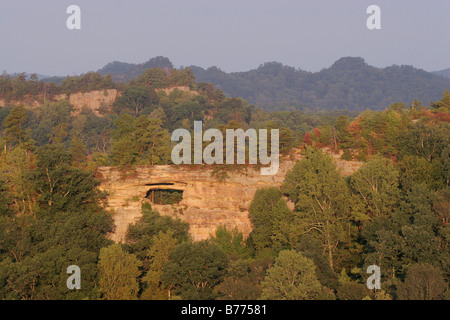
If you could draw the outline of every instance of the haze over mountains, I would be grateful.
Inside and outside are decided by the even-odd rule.
[[[443,70],[437,71],[435,71],[432,73],[443,76],[444,77],[450,78],[450,68],[448,68]]]
[[[316,108],[332,110],[337,109],[360,110],[368,108],[373,109],[383,109],[395,102],[400,101],[408,103],[417,98],[427,104],[438,99],[444,90],[450,87],[450,79],[439,76],[411,66],[392,66],[381,69],[369,65],[361,58],[344,57],[338,60],[332,66],[315,73],[303,71],[274,62],[264,64],[255,70],[228,74],[214,67],[206,70],[199,68],[193,67],[197,81],[211,82],[219,86],[227,94],[238,96],[267,109],[281,108],[292,106],[303,108]]]
[[[395,102],[411,103],[415,98],[426,104],[440,99],[444,90],[450,89],[450,69],[433,72],[429,72],[410,66],[401,66],[395,65],[384,68],[379,68],[368,65],[361,57],[345,57],[336,61],[333,65],[318,72],[308,72],[276,62],[268,62],[261,65],[256,69],[240,72],[227,73],[215,66],[206,69],[196,66],[188,66],[194,70],[197,82],[210,82],[223,90],[226,95],[240,97],[261,108],[268,110],[279,110],[290,109],[315,110],[319,109],[334,110],[346,110],[383,109]],[[136,77],[143,73],[147,68],[156,68],[170,69],[175,67],[167,57],[158,56],[140,64],[127,63],[115,61],[107,64],[97,71],[102,75],[112,74],[114,81],[124,82]],[[60,81],[61,77],[46,78],[45,81]]]
[[[442,77],[448,75],[445,70],[441,73],[435,74],[409,66],[392,66],[384,68],[377,68],[369,65],[361,58],[346,57],[338,60],[330,67],[314,73],[305,71],[273,62],[268,62],[253,70],[248,71],[227,73],[216,67],[205,69],[195,66],[191,66],[198,82],[210,82],[223,90],[227,95],[241,97],[254,104],[267,110],[282,109],[324,109],[333,110],[337,109],[362,110],[367,108],[374,109],[382,109],[397,101],[408,103],[417,98],[427,104],[440,98],[444,90],[450,87],[450,79]],[[126,81],[141,74],[145,69],[154,67],[165,68],[173,68],[171,61],[164,57],[156,57],[142,64],[133,64],[118,62],[111,62],[97,72],[104,74],[111,74],[116,81]]]

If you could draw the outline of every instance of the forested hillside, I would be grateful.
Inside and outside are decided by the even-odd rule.
[[[193,68],[198,81],[210,82],[216,85],[229,95],[241,97],[267,110],[288,108],[305,109],[347,110],[383,109],[393,101],[402,101],[408,103],[416,98],[427,104],[437,99],[444,90],[450,86],[450,80],[410,66],[393,66],[382,69],[370,66],[361,58],[346,57],[338,60],[330,67],[314,73],[307,72],[283,65],[277,62],[265,63],[256,69],[245,72],[226,73],[215,67],[207,69]]]
[[[395,65],[384,68],[377,68],[369,65],[361,58],[345,57],[336,61],[331,67],[325,68],[318,72],[308,72],[275,62],[264,63],[256,69],[248,71],[227,73],[216,67],[212,67],[205,69],[195,66],[189,66],[193,71],[198,82],[211,83],[222,90],[227,96],[239,97],[267,111],[284,110],[298,110],[302,111],[321,110],[353,110],[362,111],[366,109],[379,110],[383,109],[394,101],[401,101],[408,103],[417,98],[427,104],[438,99],[442,92],[450,86],[449,69],[433,72],[429,72],[409,66],[399,66]],[[158,68],[169,70],[174,68],[172,62],[166,57],[159,56],[140,64],[125,63],[116,61],[109,63],[96,72],[104,76],[109,75],[114,82],[121,83],[127,82],[139,76],[150,68]],[[52,77],[43,79],[47,83],[55,82],[59,84],[65,79],[61,77]]]
[[[146,70],[150,68],[173,69],[174,67],[171,61],[165,57],[160,56],[153,58],[144,63],[140,64],[135,64],[120,62],[116,61],[109,63],[102,68],[98,70],[99,73],[105,75],[112,75],[114,81],[128,81],[139,76]]]
[[[0,111],[0,299],[355,299],[449,299],[450,261],[450,92],[442,90],[434,102],[414,100],[426,91],[417,91],[402,102],[385,98],[377,102],[384,110],[358,113],[345,111],[320,112],[280,111],[267,112],[240,98],[228,96],[212,84],[196,81],[192,69],[150,68],[127,83],[115,84],[110,77],[94,73],[79,77],[69,77],[60,84],[48,84],[22,75],[16,78],[0,76],[0,98],[8,102]],[[106,235],[114,230],[111,214],[105,210],[105,195],[98,190],[99,181],[94,177],[98,166],[132,167],[138,165],[171,164],[171,132],[179,127],[193,131],[194,120],[203,120],[203,129],[252,128],[280,129],[280,152],[287,158],[294,150],[305,155],[287,175],[281,188],[258,189],[250,207],[253,230],[246,240],[238,230],[228,230],[220,225],[207,241],[194,242],[188,237],[189,224],[161,215],[148,204],[143,204],[141,220],[129,227],[125,243],[113,244]],[[72,107],[68,100],[52,101],[51,94],[111,88],[118,88],[121,93],[110,111],[100,116],[85,108],[77,117],[71,115]],[[419,82],[415,88],[434,88],[435,77],[408,67],[376,70],[356,61],[345,59],[331,68],[337,79],[367,70],[366,77],[376,83],[370,73],[391,74],[400,91],[411,74],[430,78],[428,82]],[[365,164],[346,179],[340,173],[333,159],[322,151],[324,147],[348,160],[358,159]],[[67,266],[77,264],[82,270],[82,290],[67,290]],[[381,268],[381,290],[368,290],[366,268],[373,263]],[[319,92],[327,87],[320,76],[288,69],[279,74],[290,73],[294,79],[298,73],[317,78],[316,86],[309,89]],[[39,108],[29,109],[13,101],[46,95]],[[217,178],[217,184],[241,165],[230,165],[223,168],[225,174]],[[281,69],[276,63],[263,68]],[[177,90],[177,86],[188,87],[187,91]],[[355,102],[363,96],[355,92]],[[163,88],[174,89],[168,93]]]
[[[440,75],[447,78],[450,78],[450,68],[449,68],[447,69],[446,69],[438,71],[432,72],[435,74]]]
[[[283,65],[277,62],[264,63],[256,69],[248,71],[227,73],[216,67],[205,69],[195,66],[189,66],[194,71],[197,81],[211,83],[223,90],[226,95],[243,98],[252,104],[269,111],[280,110],[355,110],[362,111],[366,109],[379,110],[396,101],[401,101],[408,103],[417,98],[427,104],[438,99],[441,94],[445,89],[450,87],[450,80],[448,76],[448,69],[431,73],[409,66],[399,66],[395,65],[384,68],[377,68],[369,65],[361,58],[345,57],[336,61],[332,66],[313,73]],[[168,58],[156,57],[142,64],[133,64],[118,62],[111,62],[97,72],[103,75],[112,75],[114,81],[127,81],[143,73],[146,69],[155,67],[169,69],[174,67]]]

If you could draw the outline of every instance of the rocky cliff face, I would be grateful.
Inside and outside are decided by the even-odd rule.
[[[41,97],[27,97],[26,99],[20,100],[11,100],[7,101],[6,99],[0,99],[0,107],[10,106],[22,104],[26,108],[32,109],[40,107],[43,103],[43,98]]]
[[[92,110],[97,116],[103,116],[99,109],[104,108],[105,112],[111,111],[112,104],[121,93],[114,89],[106,89],[104,90],[96,90],[88,92],[80,92],[69,94],[61,94],[50,97],[48,101],[52,102],[68,99],[73,108],[72,116],[76,116],[80,114],[81,110],[85,107]],[[41,93],[40,95],[27,97],[22,100],[17,100],[7,101],[4,99],[0,99],[0,108],[9,105],[15,105],[22,104],[27,108],[32,109],[39,108],[44,102],[44,97]]]
[[[163,205],[151,204],[153,208],[162,214],[177,217],[190,224],[190,233],[194,240],[200,240],[208,238],[209,234],[214,232],[218,225],[224,225],[228,228],[236,227],[247,236],[252,228],[248,215],[248,208],[258,187],[281,186],[287,167],[293,166],[286,163],[276,176],[261,176],[258,171],[250,169],[246,174],[230,174],[230,178],[220,182],[213,176],[211,169],[207,166],[201,166],[195,169],[184,166],[164,166],[136,167],[134,171],[122,172],[118,168],[108,167],[102,167],[98,169],[102,182],[100,188],[108,192],[108,205],[113,211],[113,216],[116,226],[116,232],[110,236],[114,241],[119,242],[123,240],[129,224],[136,222],[141,215],[141,206],[143,202],[151,202],[146,196],[150,190],[183,190],[183,199],[176,205]]]
[[[74,107],[73,116],[77,116],[81,111],[85,107],[92,110],[97,116],[102,116],[100,109],[105,107],[105,111],[110,111],[111,107],[115,100],[120,94],[116,89],[106,89],[104,90],[97,90],[83,93],[81,92],[73,93],[69,95],[63,94],[55,96],[54,99],[57,101],[64,99],[69,99],[70,104]]]
[[[191,236],[195,240],[203,240],[216,230],[217,226],[224,225],[228,228],[237,227],[246,237],[252,231],[252,225],[248,216],[250,204],[257,189],[271,186],[280,187],[286,174],[301,156],[297,155],[293,159],[282,161],[278,173],[272,176],[261,176],[259,170],[248,169],[242,173],[229,173],[229,178],[223,181],[218,181],[212,173],[211,167],[205,165],[193,167],[185,166],[159,166],[139,167],[125,171],[112,167],[102,167],[98,168],[98,174],[102,182],[100,188],[108,193],[108,207],[112,210],[116,228],[115,232],[110,238],[117,242],[123,241],[129,224],[134,223],[141,217],[141,206],[143,202],[152,202],[146,196],[153,190],[179,190],[183,192],[183,199],[176,205],[163,205],[151,204],[152,208],[164,215],[180,218],[181,220],[189,223]],[[343,168],[343,174],[347,175],[356,170],[359,164],[337,160],[339,167]]]

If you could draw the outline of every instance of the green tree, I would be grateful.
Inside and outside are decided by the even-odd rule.
[[[162,128],[162,124],[161,120],[144,116],[135,119],[125,114],[115,122],[117,129],[113,131],[112,154],[112,158],[115,164],[122,166],[129,165],[148,165],[165,164],[169,162],[170,156],[170,152],[169,148],[170,138],[168,131]]]
[[[438,109],[438,108],[449,109],[450,107],[450,94],[449,89],[446,89],[443,93],[443,97],[440,101],[431,104],[431,107]]]
[[[134,144],[136,144],[137,153],[139,154],[141,159],[137,161],[137,164],[148,164],[152,165],[159,164],[166,164],[169,160],[169,152],[170,154],[169,145],[170,137],[168,131],[161,128],[162,124],[161,120],[141,116],[136,120],[135,129],[132,135],[134,139]]]
[[[169,261],[170,255],[179,242],[173,235],[173,233],[170,229],[165,232],[161,232],[153,237],[153,245],[147,252],[147,257],[149,260],[149,269],[143,278],[142,281],[146,283],[147,287],[141,295],[141,299],[158,300],[164,300],[169,298],[169,291],[162,287],[161,277],[164,271],[165,264]]]
[[[253,225],[253,230],[250,236],[257,250],[261,250],[265,248],[272,248],[272,236],[274,233],[275,218],[273,214],[273,209],[277,203],[281,198],[282,194],[280,190],[274,187],[270,187],[257,190],[249,209],[249,216]]]
[[[135,118],[136,117],[143,112],[150,113],[158,103],[158,99],[156,93],[148,87],[144,86],[138,86],[130,85],[125,88],[121,95],[114,103],[114,108],[116,112],[120,114],[124,111],[128,111],[134,113]]]
[[[161,68],[150,68],[146,70],[135,80],[137,84],[149,86],[149,87],[154,89],[157,88],[163,88],[167,86],[168,84],[168,80],[166,74],[166,72]]]
[[[18,144],[20,147],[29,148],[33,146],[33,142],[30,138],[30,133],[25,126],[25,122],[28,117],[25,107],[22,105],[17,105],[12,109],[7,117],[4,122],[5,132],[5,143],[9,143],[10,149],[12,145]]]
[[[401,142],[400,153],[400,157],[407,155],[414,155],[425,158],[427,161],[431,161],[436,158],[440,158],[443,152],[450,145],[450,124],[443,121],[432,125],[428,123],[429,119],[425,118],[415,124],[410,126],[409,129],[401,134],[400,138]]]
[[[36,195],[34,191],[30,186],[30,173],[35,165],[35,156],[25,149],[18,146],[4,156],[5,163],[2,174],[9,187],[9,194],[13,202],[12,206],[15,212],[25,214],[33,214],[35,210],[35,199]]]
[[[37,154],[36,169],[31,172],[31,178],[34,188],[38,194],[37,200],[42,213],[48,214],[59,210],[78,211],[81,204],[85,204],[86,208],[92,207],[96,207],[100,195],[96,188],[100,182],[94,178],[92,173],[76,167],[72,166],[72,158],[69,152],[65,152],[63,145],[47,145],[37,150]]]
[[[75,164],[81,164],[85,162],[86,162],[86,147],[83,143],[81,139],[76,136],[72,138],[71,145],[72,145],[70,151]]]
[[[449,223],[450,219],[450,188],[446,188],[446,189],[439,190],[436,194],[435,200],[433,206],[433,210],[437,216],[442,222],[442,226],[446,226]]]
[[[292,224],[294,221],[294,214],[288,206],[284,198],[280,198],[272,209],[272,214],[274,221],[271,237],[273,244],[273,248],[277,251],[284,249],[292,249],[298,244],[294,241],[299,240],[290,232]]]
[[[91,173],[72,167],[70,155],[60,146],[51,145],[37,150],[35,168],[26,170],[23,175],[26,179],[31,196],[38,198],[31,212],[23,212],[14,210],[11,216],[2,217],[0,237],[1,246],[0,255],[2,273],[0,283],[0,295],[9,299],[93,299],[98,298],[98,292],[95,288],[97,280],[97,264],[99,249],[111,243],[105,235],[113,230],[113,221],[100,205],[100,196],[96,188],[98,184]],[[82,285],[83,290],[68,291],[66,285],[67,276],[65,271],[70,264],[76,264],[83,270]]]
[[[293,148],[295,143],[296,143],[294,135],[294,132],[290,129],[284,127],[279,129],[279,150],[280,154],[285,155],[290,153]]]
[[[141,261],[144,261],[144,270],[148,270],[148,250],[151,250],[154,244],[155,236],[161,233],[171,232],[172,236],[180,242],[186,242],[189,238],[188,232],[189,228],[189,224],[178,219],[160,215],[157,211],[152,210],[151,205],[145,202],[142,206],[142,216],[135,224],[129,225],[126,237],[126,243],[124,244],[124,248],[131,253],[135,254]]]
[[[326,252],[324,252],[323,247],[320,240],[314,237],[310,234],[306,234],[301,237],[300,242],[293,248],[307,258],[312,260],[316,267],[316,271],[317,277],[321,284],[327,288],[335,290],[339,287],[338,276],[331,268]]]
[[[262,298],[274,300],[312,300],[317,299],[323,289],[316,275],[316,268],[313,262],[299,253],[292,250],[285,250],[280,252],[278,257],[276,258],[274,266],[268,270],[267,274],[262,284]]]
[[[448,286],[443,277],[441,271],[428,264],[417,264],[410,267],[407,272],[407,275],[404,282],[399,284],[398,291],[398,297],[402,300],[437,300],[441,299],[443,294]]]
[[[240,257],[244,257],[248,256],[249,252],[245,246],[243,239],[243,234],[236,227],[230,231],[226,227],[221,225],[216,228],[215,234],[210,237],[211,242],[215,244],[221,248],[228,256]]]
[[[174,288],[175,293],[180,295],[181,299],[204,300],[215,299],[217,295],[214,291],[214,287],[222,282],[228,264],[228,260],[224,252],[218,246],[207,241],[199,241],[201,242],[188,243],[182,244],[172,251],[170,255],[170,262],[165,265],[164,272],[161,279],[167,288]]]
[[[399,195],[398,182],[398,171],[395,169],[392,161],[381,157],[374,157],[350,177],[350,184],[355,193],[359,196],[365,206],[365,210],[369,216],[378,216],[390,214],[392,213],[398,200]]]
[[[450,268],[450,256],[448,252],[448,240],[445,235],[445,228],[433,211],[433,203],[435,199],[435,193],[427,188],[426,184],[417,184],[399,201],[399,207],[392,215],[375,217],[364,225],[361,235],[365,242],[365,266],[375,264],[384,270],[383,274],[384,282],[393,280],[397,277],[403,277],[405,268],[416,263],[427,263],[446,271]]]
[[[264,277],[267,270],[273,263],[272,258],[267,257],[260,259],[239,259],[235,260],[231,259],[230,264],[223,282],[216,287],[218,292],[220,295],[217,299],[230,300],[254,300],[260,297],[261,291],[260,284]]]
[[[114,244],[108,247],[100,249],[98,268],[99,268],[99,290],[105,300],[132,300],[137,299],[137,295],[139,290],[139,285],[138,278],[141,272],[139,269],[141,266],[141,262],[132,254],[127,253],[122,250],[121,246],[117,244]]]
[[[361,215],[355,214],[352,207],[355,202],[344,179],[340,176],[335,164],[330,156],[326,155],[319,151],[308,151],[306,157],[295,164],[292,170],[287,173],[282,189],[289,199],[295,203],[295,209],[292,223],[289,231],[291,242],[297,243],[301,236],[310,233],[318,237],[321,241],[324,249],[327,253],[330,266],[334,270],[334,254],[340,244],[350,241],[349,230],[351,220],[360,220],[365,218]]]
[[[404,192],[411,190],[413,186],[417,184],[426,183],[431,188],[435,190],[440,189],[444,186],[444,178],[442,165],[439,159],[434,159],[431,163],[422,157],[412,156],[405,156],[401,161],[397,163],[396,167],[399,172],[399,182],[400,186]]]

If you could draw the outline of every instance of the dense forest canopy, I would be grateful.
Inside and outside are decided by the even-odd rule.
[[[21,75],[15,78],[4,76],[0,77],[0,98],[8,102],[0,110],[0,299],[369,299],[449,299],[450,259],[450,94],[448,90],[427,105],[409,95],[404,103],[384,96],[378,103],[385,108],[381,111],[367,110],[361,113],[342,111],[265,111],[241,98],[226,96],[222,90],[207,82],[196,82],[192,68],[178,69],[152,67],[127,82],[117,84],[108,76],[92,73],[79,77],[69,77],[60,84],[49,84]],[[281,188],[258,189],[248,211],[254,229],[246,240],[237,229],[229,230],[221,225],[206,241],[194,242],[189,236],[189,225],[177,219],[161,215],[145,202],[142,207],[142,216],[136,224],[130,226],[124,243],[114,245],[107,235],[115,229],[110,213],[104,208],[105,195],[97,189],[99,182],[95,177],[96,167],[108,165],[123,167],[142,165],[170,164],[170,133],[177,128],[192,130],[194,120],[204,121],[203,129],[216,128],[224,132],[228,128],[280,128],[280,151],[287,158],[295,147],[305,156],[288,172]],[[121,93],[109,111],[99,116],[87,108],[74,117],[69,100],[52,101],[51,94],[118,88]],[[433,83],[435,78],[409,67],[394,67],[374,71],[363,62],[346,59],[331,67],[336,79],[368,70],[359,76],[371,79],[371,72],[405,77],[396,79],[397,86],[408,86],[400,80],[416,73]],[[326,92],[324,73],[309,74],[270,63],[262,68],[264,72],[290,75],[295,83],[298,74],[318,79],[310,89]],[[344,179],[326,148],[348,160],[361,160],[364,164],[356,172]],[[382,268],[382,290],[369,290],[365,285],[367,267],[374,264]],[[82,290],[68,290],[66,268],[74,263],[83,270]],[[19,102],[33,96],[41,97],[44,92],[48,96],[39,108],[27,109]],[[158,194],[158,201],[169,204],[176,200],[172,194]],[[108,67],[127,69],[127,65],[113,64]],[[224,172],[236,169],[225,165]],[[355,101],[362,97],[354,91]],[[184,92],[176,86],[189,87]]]
[[[396,101],[409,102],[416,98],[428,104],[437,99],[444,90],[450,86],[450,79],[446,78],[409,66],[393,66],[382,69],[370,66],[361,58],[346,57],[338,60],[330,67],[314,73],[307,72],[283,65],[276,62],[265,63],[256,69],[245,72],[226,73],[214,67],[205,70],[197,67],[193,69],[198,81],[211,82],[223,90],[227,95],[238,96],[267,110],[291,108],[303,110],[313,109],[342,110],[363,110],[368,109],[379,110]]]

